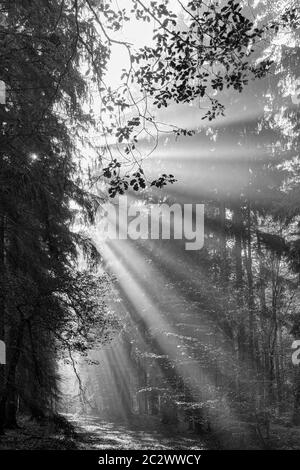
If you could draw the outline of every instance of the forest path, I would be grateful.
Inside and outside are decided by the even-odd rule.
[[[125,422],[119,423],[105,421],[93,416],[84,416],[66,415],[69,421],[75,426],[77,435],[76,442],[79,449],[98,449],[149,450],[201,450],[208,449],[209,445],[203,436],[199,436],[194,434],[180,433],[170,429],[165,429],[168,427],[161,425],[156,429],[149,429],[146,423],[137,425]]]

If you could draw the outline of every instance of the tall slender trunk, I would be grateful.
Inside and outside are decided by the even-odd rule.
[[[236,207],[234,211],[233,221],[234,225],[235,242],[234,251],[235,265],[235,269],[236,279],[235,284],[237,291],[237,302],[239,306],[243,305],[242,291],[243,285],[242,257],[242,218],[241,211],[240,207]],[[244,344],[245,338],[244,331],[243,318],[238,318],[238,323],[236,329],[235,338],[235,342],[234,346],[237,363],[236,382],[237,394],[239,394],[240,388],[240,376],[239,372],[242,367],[242,363],[244,352]]]
[[[261,351],[262,349],[262,362],[261,369],[260,378],[262,385],[261,395],[262,401],[261,405],[262,409],[265,409],[267,405],[269,389],[268,388],[268,384],[269,380],[268,376],[269,364],[269,342],[267,330],[267,308],[266,297],[265,268],[264,261],[265,257],[262,249],[260,237],[257,230],[256,236],[257,246],[257,250],[259,262],[259,290],[260,312],[260,325],[262,333],[263,333],[262,338]],[[256,220],[256,227],[258,224]]]
[[[293,420],[293,424],[299,427],[300,423],[300,369],[298,365],[296,372],[295,373],[295,396],[294,401]]]
[[[221,277],[222,287],[224,288],[227,286],[228,282],[228,268],[226,248],[226,209],[225,204],[222,200],[220,203],[219,211],[220,211],[219,215],[220,221],[220,242],[221,264]]]
[[[255,325],[254,312],[254,295],[253,282],[252,261],[252,257],[251,234],[251,209],[249,201],[247,211],[247,219],[248,217],[247,226],[247,267],[248,289],[248,295],[249,317],[249,349],[250,357],[253,365],[255,356],[254,351],[254,329]]]
[[[4,291],[5,281],[5,269],[4,240],[5,240],[4,233],[5,235],[4,226],[4,217],[2,211],[2,206],[0,200],[0,340],[5,343],[5,295]],[[4,392],[5,382],[5,369],[6,365],[0,363],[0,399],[1,401]],[[4,422],[0,414],[0,434],[4,433],[3,432]]]
[[[281,394],[281,386],[278,368],[277,364],[278,358],[278,330],[280,326],[278,318],[278,303],[280,299],[279,269],[280,265],[280,259],[278,259],[273,255],[272,270],[272,315],[271,322],[270,345],[270,397],[271,403],[277,404],[277,409],[279,412],[279,402]]]
[[[252,369],[256,368],[255,367],[255,355],[254,324],[254,298],[252,258],[251,233],[251,213],[250,204],[248,201],[247,212],[247,234],[243,241],[245,257],[245,262],[247,278],[247,288],[248,310],[249,311],[248,326],[249,331],[248,336],[249,351],[248,352],[249,358],[249,363]]]
[[[233,221],[234,223],[235,241],[234,253],[235,257],[236,279],[236,288],[241,290],[243,282],[242,259],[242,218],[240,206],[234,210],[234,216]],[[239,295],[238,301],[240,302],[242,300]]]
[[[0,189],[0,340],[5,342],[5,289],[4,291],[5,283],[5,216],[2,190]],[[0,399],[1,401],[4,392],[5,380],[5,365],[0,364]],[[3,157],[3,153],[0,149],[0,177],[3,178],[3,167],[4,161]],[[2,125],[3,121],[2,114],[2,110],[0,110],[0,136],[2,135]],[[3,434],[4,427],[4,423],[0,415],[0,434]],[[0,144],[2,150],[3,141],[1,142],[2,138],[0,137]]]
[[[4,423],[5,427],[16,427],[17,425],[16,415],[17,407],[16,384],[16,373],[19,360],[21,354],[21,350],[23,341],[24,325],[24,321],[21,319],[15,333],[13,331],[8,350],[9,349],[11,352],[11,356],[9,361],[9,365],[4,389],[3,394],[1,398],[0,405],[0,421]]]

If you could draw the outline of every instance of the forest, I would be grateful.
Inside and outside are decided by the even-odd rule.
[[[300,449],[300,158],[300,58],[299,49],[300,13],[297,0],[279,0],[0,0],[0,449]],[[190,207],[195,221],[197,205],[204,205],[203,245],[187,250],[187,240],[175,233],[175,212],[170,237],[151,237],[151,233],[127,238],[128,219],[115,221],[122,236],[111,239],[105,235],[110,205],[120,208],[123,202],[146,213],[153,207]]]

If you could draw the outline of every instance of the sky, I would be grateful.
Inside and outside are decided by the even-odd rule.
[[[132,17],[129,22],[125,22],[123,28],[116,34],[111,37],[129,42],[136,48],[151,44],[154,26],[154,21],[148,22],[139,21]],[[120,75],[122,68],[128,67],[128,54],[124,47],[116,45],[114,45],[112,51],[112,55],[107,75],[107,80],[112,87],[118,84]],[[110,3],[114,3],[116,7],[124,8],[129,11],[132,5],[132,0],[114,0]],[[180,6],[178,0],[170,0],[169,4],[171,9],[175,12],[180,11]],[[149,5],[151,1],[145,0],[145,5]],[[183,0],[183,4],[188,2]]]

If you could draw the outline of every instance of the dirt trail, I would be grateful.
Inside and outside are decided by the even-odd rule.
[[[157,429],[147,429],[147,425],[108,422],[92,416],[83,417],[67,416],[70,421],[77,429],[77,433],[78,437],[77,444],[80,449],[126,449],[131,450],[135,449],[172,450],[201,450],[208,449],[209,445],[199,436],[191,434],[184,434],[171,431],[167,427],[161,426]]]

